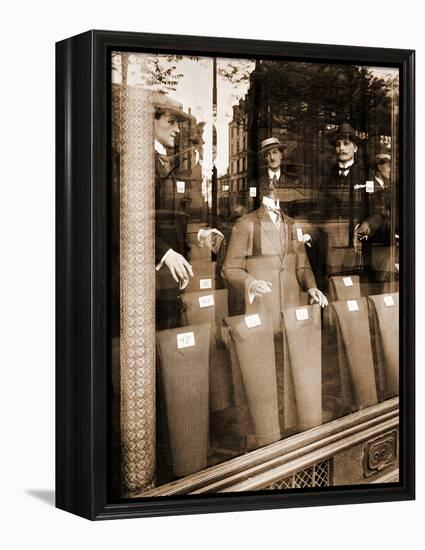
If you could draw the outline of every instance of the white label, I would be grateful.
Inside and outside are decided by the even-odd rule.
[[[212,281],[209,277],[209,279],[200,279],[200,289],[211,289],[212,287]]]
[[[399,263],[395,263],[394,266],[395,264],[395,268],[398,272],[399,270]]]
[[[245,321],[247,328],[253,328],[253,327],[261,325],[261,320],[258,314],[253,314],[251,315],[245,316]]]
[[[250,187],[249,189],[250,197],[256,197],[257,195],[257,191],[256,187]]]
[[[207,295],[199,297],[199,303],[201,308],[209,307],[214,305],[214,299],[213,295]]]
[[[183,181],[176,181],[177,188],[177,192],[180,193],[185,193],[185,182]]]
[[[351,277],[343,277],[343,282],[346,287],[348,287],[353,286],[353,282]]]
[[[186,333],[182,333],[177,335],[177,345],[178,349],[180,349],[194,346],[195,344],[194,333],[192,332],[188,332]]]
[[[295,313],[296,313],[296,318],[298,321],[307,320],[309,317],[308,313],[308,309],[304,308],[302,309],[297,309]]]
[[[303,236],[303,232],[302,228],[297,228],[296,231],[297,237],[297,241],[302,242],[304,242]]]
[[[369,193],[373,193],[374,191],[374,181],[366,181],[366,192]]]
[[[351,311],[359,311],[359,307],[357,301],[355,300],[348,300],[347,302],[348,310]]]
[[[395,305],[394,302],[393,297],[390,295],[384,297],[384,303],[386,307],[393,307]]]

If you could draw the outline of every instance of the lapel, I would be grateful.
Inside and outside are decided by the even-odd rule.
[[[287,185],[287,179],[284,174],[282,170],[281,172],[278,184],[280,185],[278,186],[283,186]]]
[[[264,235],[267,240],[271,243],[277,254],[282,262],[285,252],[285,250],[282,250],[281,236],[279,230],[271,220],[266,208],[263,204],[257,211],[258,220],[262,230],[261,233],[261,240]],[[281,229],[285,232],[285,249],[287,248],[288,239],[288,235],[287,224],[285,221],[283,214],[282,215],[283,220]]]
[[[157,152],[155,150],[155,170],[157,178],[165,179],[175,177],[175,173],[177,169],[177,165],[171,160],[167,166],[163,164]]]

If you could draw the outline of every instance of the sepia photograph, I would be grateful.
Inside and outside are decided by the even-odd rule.
[[[419,366],[425,351],[425,295],[420,286],[425,277],[425,214],[425,164],[415,159],[425,148],[425,45],[420,3],[358,1],[347,6],[330,0],[249,5],[245,0],[210,5],[197,0],[152,2],[81,0],[63,3],[21,1],[4,5],[2,107],[2,197],[3,251],[2,288],[3,442],[2,545],[6,549],[74,550],[87,547],[106,550],[139,546],[161,550],[268,550],[287,546],[320,550],[416,549],[422,536],[425,446],[425,370]]]
[[[108,301],[110,367],[108,371],[109,449],[108,487],[113,500],[258,491],[280,493],[399,482],[399,409],[400,339],[399,280],[402,269],[400,211],[404,184],[400,169],[400,72],[399,67],[287,59],[186,55],[122,50],[110,51],[108,223],[109,274]]]

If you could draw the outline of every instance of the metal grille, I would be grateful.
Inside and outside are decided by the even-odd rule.
[[[323,461],[291,475],[285,478],[277,480],[263,489],[270,490],[276,490],[296,488],[317,487],[322,487],[329,486],[329,461]]]

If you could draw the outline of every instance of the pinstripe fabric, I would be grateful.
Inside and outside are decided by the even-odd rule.
[[[234,343],[229,333],[229,328],[226,327],[222,329],[226,335],[226,346],[228,346],[231,365],[232,379],[234,405],[236,409],[237,421],[237,425],[236,427],[238,435],[245,438],[246,446],[246,450],[250,450],[257,447],[257,444],[248,449],[248,438],[255,439],[253,422],[251,417],[246,393],[242,377],[240,366],[238,361]]]
[[[297,308],[288,308],[283,310],[283,329],[285,337],[285,346],[288,350],[289,363],[294,385],[294,395],[298,419],[298,428],[302,431],[320,425],[322,421],[322,396],[321,361],[321,307],[317,304],[312,306],[303,306],[308,312],[308,319],[298,321],[296,315]]]
[[[208,408],[208,360],[210,337],[210,325],[199,325],[161,331],[156,332],[158,353],[162,375],[165,403],[173,465],[175,475],[181,477],[200,470],[207,466],[209,413]],[[193,332],[195,345],[190,347],[177,349],[177,334]]]
[[[212,412],[222,410],[230,406],[231,402],[231,374],[228,356],[227,352],[221,339],[221,328],[223,320],[228,316],[228,310],[227,301],[228,295],[226,289],[214,290],[209,289],[198,292],[185,293],[181,295],[185,308],[185,315],[188,325],[194,325],[207,324],[211,326],[210,336],[209,359],[210,407]],[[199,302],[199,297],[211,295],[214,297],[214,305],[212,306],[201,308]]]
[[[372,319],[374,326],[375,342],[377,365],[378,369],[383,373],[383,398],[386,399],[393,397],[399,394],[399,293],[394,293],[390,295],[384,295],[370,296],[369,300],[372,305]],[[386,306],[384,300],[385,296],[391,296],[395,305],[389,307]]]
[[[369,326],[368,310],[366,298],[359,298],[357,302],[359,311],[348,311],[347,301],[337,301],[329,306],[336,328],[339,365],[341,377],[342,394],[349,402],[344,404],[347,411],[361,409],[377,403],[377,393]]]
[[[332,301],[339,301],[357,299],[361,297],[360,289],[359,276],[357,275],[348,275],[343,277],[341,276],[336,276],[330,277],[329,283],[330,299]],[[344,284],[344,280],[346,277],[350,277],[352,281],[352,286],[347,286]]]
[[[211,279],[211,288],[214,289],[216,288],[216,282],[215,278],[216,274],[216,262],[211,262],[213,261],[194,259],[191,263],[193,270],[194,276],[190,278],[189,282],[185,290],[185,293],[191,292],[195,292],[200,291],[200,279]]]
[[[258,445],[262,446],[276,441],[280,439],[276,376],[274,340],[272,324],[267,318],[261,317],[262,324],[252,328],[247,328],[245,321],[245,316],[235,316],[227,319],[241,372]]]

